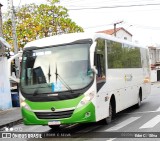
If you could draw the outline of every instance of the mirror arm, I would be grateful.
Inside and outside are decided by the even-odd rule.
[[[13,77],[12,74],[11,67],[11,63],[14,59],[22,56],[22,52],[19,52],[19,53],[15,55],[8,59],[8,75],[9,79],[15,82],[19,83],[20,81],[20,79],[18,78]]]

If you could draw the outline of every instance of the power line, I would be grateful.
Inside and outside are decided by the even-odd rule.
[[[143,25],[135,24],[124,22],[120,24],[126,25],[130,27],[133,27],[145,29],[151,30],[149,29],[154,30],[160,30],[160,27],[156,27]],[[100,27],[113,25],[115,23],[111,23],[109,24],[97,25],[88,27],[84,27],[84,29],[96,28]]]
[[[113,23],[109,23],[111,24],[98,25],[88,27],[84,27],[84,29],[88,29],[93,28],[106,26],[113,25]]]
[[[118,3],[122,4],[123,3],[132,3],[136,2],[137,4],[137,1],[140,5],[140,2],[146,3],[147,2],[159,2],[159,0],[158,1],[156,0],[145,0],[141,1],[137,0],[132,0],[131,2],[127,0],[122,1],[124,0],[111,0],[113,1],[109,0],[105,0],[101,1],[101,0],[99,2],[99,0],[92,2],[94,1],[91,1],[87,0],[83,1],[83,3],[82,2],[82,0],[72,0],[74,1],[71,0],[69,1],[62,1],[61,4],[66,4],[64,5],[70,6],[70,4],[81,4],[85,5],[84,4],[86,5],[87,4],[98,4],[103,3],[104,6],[104,3],[113,3],[111,4],[116,3],[117,4]],[[76,6],[78,5],[73,5]]]
[[[79,2],[82,2],[82,0],[72,0],[74,1],[69,0],[68,1],[64,1],[59,3],[67,4]]]
[[[135,27],[145,29],[158,30],[160,30],[160,27],[156,27],[143,25],[135,24],[128,24],[130,23],[126,24],[128,23],[125,24],[131,27]]]
[[[159,3],[160,1],[158,0],[159,1],[155,0],[146,0],[142,1],[136,0],[131,1],[131,2],[127,0],[126,2],[126,0],[122,1],[124,0],[120,0],[112,1],[114,0],[110,1],[110,0],[108,1],[104,0],[106,1],[103,1],[99,0],[101,1],[97,1],[91,2],[93,1],[87,1],[83,2],[83,3],[79,1],[80,2],[70,3],[72,2],[68,3],[61,3],[68,7],[70,6],[70,7],[74,6],[72,7],[80,7],[78,8],[82,7],[80,8],[84,7],[88,7],[88,5],[91,7],[97,6],[96,7],[103,5],[103,6],[106,5],[124,5],[122,4],[130,5],[141,4],[154,3],[152,2],[157,3]]]
[[[91,10],[94,9],[92,10],[96,9],[100,9],[113,8],[121,8],[134,7],[147,6],[156,6],[160,5],[160,3],[150,3],[148,4],[140,4],[126,5],[122,5],[108,6],[104,6],[96,7],[92,7],[78,8],[68,8],[68,10]]]

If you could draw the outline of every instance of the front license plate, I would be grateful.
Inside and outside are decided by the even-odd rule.
[[[49,124],[47,125],[60,125],[60,121],[51,121],[47,123]]]

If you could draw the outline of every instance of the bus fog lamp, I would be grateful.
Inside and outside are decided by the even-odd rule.
[[[85,114],[85,118],[87,118],[91,116],[91,114],[92,113],[88,112]]]

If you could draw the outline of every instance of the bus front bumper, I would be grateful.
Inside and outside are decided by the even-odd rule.
[[[33,111],[25,109],[23,106],[21,110],[22,111],[23,121],[25,125],[48,125],[48,122],[57,121],[59,121],[61,125],[66,124],[83,123],[90,122],[94,122],[96,121],[95,114],[95,106],[91,102],[79,108],[76,108],[71,116],[67,118],[55,119],[41,119],[37,118],[36,114]]]

